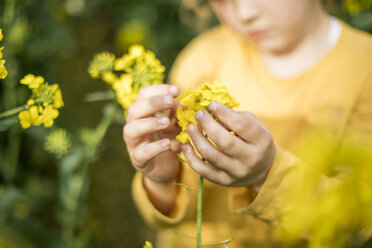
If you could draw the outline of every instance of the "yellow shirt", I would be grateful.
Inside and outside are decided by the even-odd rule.
[[[257,196],[249,187],[228,188],[206,181],[204,191],[202,243],[215,243],[231,238],[235,239],[228,247],[233,248],[264,247],[279,247],[276,243],[278,235],[273,227],[280,211],[286,204],[280,199],[288,186],[285,181],[292,169],[301,169],[306,177],[305,165],[295,155],[296,144],[311,131],[320,128],[326,128],[333,137],[339,140],[372,134],[372,39],[369,34],[356,30],[342,22],[342,33],[334,48],[330,51],[315,65],[299,76],[286,80],[274,78],[266,69],[255,46],[244,42],[230,30],[222,25],[199,36],[186,47],[175,62],[170,79],[171,83],[181,86],[181,92],[200,83],[215,80],[220,80],[241,104],[238,110],[253,112],[269,129],[277,146],[277,154],[269,175]],[[165,216],[156,210],[148,199],[145,191],[142,186],[142,177],[138,172],[133,181],[133,196],[140,213],[148,224],[159,228],[157,248],[184,248],[195,247],[195,240],[182,237],[170,232],[165,228],[171,228],[180,233],[191,236],[196,236],[196,193],[181,188],[174,208],[170,216]],[[198,175],[184,163],[181,182],[194,189],[198,188]]]

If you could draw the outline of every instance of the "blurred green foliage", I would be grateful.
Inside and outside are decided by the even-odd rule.
[[[102,51],[109,51],[121,56],[132,43],[142,43],[146,48],[154,51],[165,66],[169,69],[177,54],[197,33],[216,22],[214,18],[198,17],[193,11],[181,6],[180,0],[0,0],[0,27],[5,35],[2,44],[9,76],[0,82],[0,113],[24,104],[30,95],[27,89],[19,85],[19,80],[28,73],[42,75],[51,82],[59,83],[65,102],[55,126],[50,129],[39,127],[22,130],[16,116],[0,120],[0,248],[57,247],[142,247],[144,240],[154,240],[154,234],[144,224],[136,212],[130,194],[131,179],[134,173],[129,161],[121,136],[124,120],[117,104],[109,101],[84,102],[87,93],[106,90],[104,83],[90,78],[87,69],[93,55]],[[66,129],[72,143],[71,151],[60,159],[44,151],[45,137],[57,127]],[[370,9],[350,14],[340,1],[336,1],[332,9],[336,15],[354,26],[372,32],[372,17]]]

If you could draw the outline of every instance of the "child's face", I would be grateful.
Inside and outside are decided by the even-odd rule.
[[[310,18],[318,18],[313,14],[314,6],[318,6],[318,0],[209,0],[210,4],[220,21],[231,28],[245,40],[252,40],[258,44],[261,49],[272,52],[284,52],[290,49],[306,35],[306,30],[312,29],[308,25]]]

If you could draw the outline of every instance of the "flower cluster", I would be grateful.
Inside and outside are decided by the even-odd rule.
[[[370,152],[372,143],[365,145],[365,149],[350,143],[344,143],[342,147],[338,149],[337,143],[323,135],[316,134],[310,137],[302,144],[300,153],[301,157],[311,168],[305,175],[293,174],[290,190],[283,197],[284,201],[291,207],[283,216],[281,225],[283,230],[285,241],[291,242],[304,235],[310,237],[308,247],[316,248],[325,247],[333,248],[344,247],[362,247],[361,243],[365,242],[365,235],[372,232],[372,191],[372,156]]]
[[[58,109],[64,106],[61,91],[58,84],[49,85],[42,76],[36,76],[29,74],[20,80],[20,83],[28,86],[28,88],[32,90],[32,94],[31,98],[27,101],[26,110],[21,111],[18,116],[20,121],[21,126],[25,129],[33,125],[37,126],[42,124],[46,127],[50,127],[54,124],[54,120],[58,117],[59,113]]]
[[[207,111],[209,104],[213,101],[217,101],[222,103],[231,108],[237,107],[239,104],[228,92],[226,87],[224,87],[219,81],[215,81],[212,83],[206,83],[202,84],[196,89],[191,88],[185,93],[181,97],[180,102],[186,109],[179,107],[177,110],[177,115],[178,123],[182,130],[180,134],[176,137],[180,142],[185,143],[189,140],[189,136],[187,130],[188,125],[192,123],[198,125],[194,118],[196,111],[203,109]]]
[[[0,79],[4,79],[8,74],[8,73],[5,67],[5,62],[7,62],[3,59],[3,55],[2,51],[4,47],[0,47]],[[2,29],[0,29],[0,42],[3,38]]]
[[[371,9],[372,7],[372,2],[369,0],[344,0],[342,1],[346,9],[349,14],[354,15],[365,9]]]
[[[139,45],[132,45],[129,49],[129,53],[122,56],[122,57],[115,59],[114,55],[110,54],[106,52],[96,55],[92,61],[89,68],[89,72],[92,77],[101,77],[103,81],[111,85],[116,93],[117,99],[120,104],[124,109],[128,109],[131,104],[135,101],[141,88],[151,85],[163,83],[165,67],[161,63],[155,56],[153,52],[145,50],[143,46]],[[120,76],[116,74],[120,72]]]
[[[44,146],[45,150],[51,153],[56,155],[59,159],[60,158],[69,151],[69,150],[71,146],[71,142],[67,135],[67,133],[65,129],[58,129],[50,133],[46,138],[46,140]]]
[[[97,78],[113,71],[114,63],[115,59],[115,55],[107,52],[101,52],[103,53],[96,54],[93,59],[90,63],[88,70],[89,73],[92,78]]]

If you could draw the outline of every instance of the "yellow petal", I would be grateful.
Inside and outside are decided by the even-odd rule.
[[[25,111],[21,111],[18,115],[20,122],[21,125],[23,129],[29,128],[31,125],[31,120],[30,113],[28,111],[24,110]]]
[[[180,142],[184,144],[189,140],[189,136],[187,132],[181,132],[180,134],[176,136],[176,139],[180,141]]]
[[[117,77],[114,73],[110,72],[107,72],[103,74],[102,79],[104,81],[107,83],[112,84],[119,79]]]
[[[141,45],[132,45],[129,49],[129,54],[130,54],[135,57],[141,56],[144,52],[144,47]]]
[[[30,107],[29,110],[30,115],[31,119],[32,121],[32,119],[36,119],[39,115],[39,111],[37,106],[34,105]]]
[[[29,99],[27,102],[28,105],[31,106],[35,104],[35,101],[33,99]]]
[[[54,122],[53,119],[50,119],[44,122],[44,126],[45,128],[49,128],[49,127],[53,126]]]

